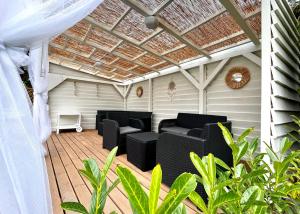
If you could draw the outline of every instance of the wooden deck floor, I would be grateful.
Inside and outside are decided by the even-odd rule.
[[[84,131],[86,132],[78,133],[74,132],[62,133],[58,135],[54,134],[48,139],[47,144],[49,153],[46,159],[47,166],[53,204],[53,214],[60,214],[64,213],[59,204],[63,201],[79,201],[89,208],[89,203],[92,189],[86,180],[78,173],[78,169],[83,168],[82,160],[89,158],[94,158],[98,163],[101,169],[109,152],[108,150],[102,149],[102,138],[94,131]],[[113,211],[117,211],[119,213],[124,213],[128,214],[132,213],[126,194],[121,184],[119,184],[117,188],[112,191],[108,199],[104,211],[107,214]],[[149,189],[151,177],[151,172],[143,172],[127,161],[126,155],[121,155],[116,158],[111,169],[108,174],[108,182],[109,184],[117,178],[115,171],[116,165],[121,164],[129,168],[130,168],[140,182],[144,187],[146,191]],[[196,208],[189,201],[185,201],[189,213],[196,213]],[[162,184],[160,199],[163,199],[166,195],[169,188]]]

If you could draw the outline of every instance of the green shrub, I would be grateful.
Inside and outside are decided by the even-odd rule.
[[[160,165],[157,165],[152,172],[152,177],[149,196],[146,193],[136,178],[130,171],[130,170],[121,166],[117,166],[117,173],[126,192],[132,208],[132,213],[139,214],[169,214],[173,213],[180,214],[186,214],[186,209],[182,202],[184,200],[195,190],[197,184],[195,175],[188,173],[184,173],[179,176],[174,182],[171,187],[169,192],[166,196],[158,208],[159,195],[162,177],[162,173]]]
[[[107,158],[104,166],[101,172],[96,161],[92,159],[85,160],[83,161],[85,169],[79,170],[80,174],[87,178],[91,184],[94,190],[92,195],[90,207],[89,212],[82,204],[78,202],[62,202],[61,207],[65,210],[73,211],[75,212],[85,214],[102,214],[106,201],[108,195],[120,182],[119,178],[109,187],[107,187],[107,183],[106,178],[108,171],[115,157],[118,148],[116,146],[110,153]]]
[[[219,123],[221,129],[226,142],[232,150],[233,160],[233,165],[231,168],[221,160],[211,154],[202,158],[194,153],[190,154],[191,159],[200,175],[197,179],[203,185],[208,197],[208,203],[206,204],[199,194],[193,192],[189,197],[192,202],[198,206],[205,214],[215,214],[218,210],[227,213],[299,213],[299,202],[290,197],[290,193],[300,189],[300,185],[291,181],[296,172],[290,170],[294,163],[299,157],[300,151],[287,152],[294,142],[285,137],[281,143],[279,151],[275,152],[270,146],[266,145],[266,153],[256,153],[259,142],[257,138],[248,143],[247,136],[252,132],[252,128],[248,129],[235,141],[226,127]]]

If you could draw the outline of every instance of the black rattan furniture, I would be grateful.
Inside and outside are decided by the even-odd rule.
[[[167,132],[160,134],[158,141],[156,145],[156,159],[157,163],[161,164],[162,169],[163,173],[163,181],[166,185],[170,186],[179,175],[184,172],[189,172],[199,174],[196,170],[192,163],[190,159],[190,152],[194,152],[201,157],[208,155],[210,153],[221,159],[230,166],[232,165],[232,158],[231,151],[224,139],[222,133],[220,129],[216,123],[211,123],[204,126],[200,137],[196,137],[182,134],[178,134]],[[196,190],[202,197],[206,198],[205,192],[202,186],[198,185],[197,190]],[[226,126],[231,131],[231,122],[225,122],[221,124]]]
[[[153,169],[156,163],[156,145],[159,134],[152,132],[143,132],[145,133],[129,134],[127,136],[127,160],[132,163],[136,166],[143,171],[147,171]]]
[[[120,127],[130,126],[129,125],[129,121],[131,124],[135,124],[134,127],[136,126],[140,127],[143,131],[151,131],[151,122],[152,112],[140,112],[132,111],[104,110],[99,110],[97,111],[96,120],[96,129],[98,130],[98,134],[102,136],[103,136],[103,129],[104,123],[103,125],[103,120],[106,119],[114,120],[118,122]]]
[[[137,133],[142,131],[141,127],[137,126],[135,120],[130,120],[128,126],[120,126],[118,122],[114,120],[103,119],[103,148],[110,150],[111,150],[115,147],[118,146],[117,156],[118,155],[126,153],[126,135],[132,133]]]
[[[175,119],[170,119],[162,120],[159,125],[158,129],[159,133],[166,132],[176,133],[183,134],[189,134],[189,132],[191,132],[201,134],[202,131],[205,124],[208,123],[226,122],[228,117],[224,116],[210,115],[198,114],[182,113],[178,113],[177,118]],[[197,130],[192,130],[195,129]]]

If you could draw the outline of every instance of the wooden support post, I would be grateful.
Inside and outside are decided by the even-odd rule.
[[[151,112],[152,112],[153,108],[153,96],[152,83],[152,79],[150,78],[148,82],[148,88],[149,92],[148,95],[149,93],[148,98],[148,111]]]
[[[199,114],[205,114],[206,112],[206,89],[203,88],[205,82],[206,76],[205,69],[205,65],[203,64],[202,63],[199,67]]]

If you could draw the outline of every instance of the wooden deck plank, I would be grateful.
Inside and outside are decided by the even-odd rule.
[[[102,148],[102,137],[98,135],[95,131],[86,131],[81,133],[69,132],[62,133],[58,135],[54,134],[47,140],[48,145],[49,157],[46,158],[53,204],[53,210],[55,214],[61,214],[63,212],[60,206],[61,201],[79,201],[88,207],[91,196],[92,188],[88,181],[79,174],[78,170],[83,168],[82,160],[90,158],[94,158],[97,162],[100,168],[102,168],[109,151]],[[116,158],[112,165],[111,169],[109,170],[107,180],[109,185],[118,178],[115,172],[117,165],[121,164],[131,169],[132,173],[136,176],[146,192],[149,192],[149,188],[151,180],[151,171],[143,172],[127,161],[126,155],[121,155]],[[109,195],[105,208],[104,213],[108,214],[113,211],[117,211],[119,213],[132,213],[130,205],[126,195],[127,194],[120,183]],[[197,209],[190,201],[186,200],[185,203],[189,213],[197,213]],[[160,203],[166,195],[169,189],[166,185],[162,185],[160,193]]]

